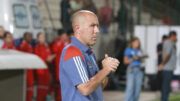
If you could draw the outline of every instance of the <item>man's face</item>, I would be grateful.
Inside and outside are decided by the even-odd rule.
[[[162,41],[163,44],[167,39],[168,38],[164,38]]]
[[[31,42],[32,40],[32,34],[27,34],[25,37],[25,39],[27,42]]]
[[[40,34],[38,38],[39,43],[44,44],[45,42],[45,35],[44,34]]]
[[[12,34],[8,34],[5,39],[5,42],[8,43],[12,43],[13,42],[13,38]]]
[[[95,45],[96,41],[98,37],[99,29],[99,23],[97,17],[94,15],[90,14],[86,16],[86,21],[85,19],[84,24],[83,22],[80,26],[79,32],[80,30],[80,37],[84,44],[88,46],[92,46]]]
[[[61,36],[61,40],[66,41],[64,42],[68,41],[68,37],[67,33],[63,33]]]
[[[173,35],[175,36],[171,36],[173,37],[173,40],[176,44],[177,40],[177,35]]]

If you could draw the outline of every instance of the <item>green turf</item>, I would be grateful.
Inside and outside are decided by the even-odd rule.
[[[179,94],[177,95],[172,95],[169,99],[169,101],[180,101],[180,95]],[[158,99],[154,99],[156,100],[152,100],[155,101],[161,101]]]

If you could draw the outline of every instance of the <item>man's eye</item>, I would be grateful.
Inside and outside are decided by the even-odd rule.
[[[91,27],[94,27],[96,25],[91,25]]]
[[[95,25],[91,25],[91,27],[98,27],[99,29],[99,26],[94,24]]]

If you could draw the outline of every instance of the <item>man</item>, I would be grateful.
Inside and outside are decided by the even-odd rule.
[[[0,49],[4,43],[4,34],[5,30],[4,32],[4,27],[2,26],[0,26]]]
[[[71,44],[70,44],[64,48],[61,56],[60,63],[60,81],[61,85],[62,101],[103,101],[102,90],[102,86],[103,82],[111,72],[114,72],[119,64],[119,60],[109,57],[106,53],[105,58],[102,62],[103,68],[102,70],[99,70],[98,65],[97,67],[95,56],[92,50],[91,46],[95,45],[99,31],[98,26],[99,28],[99,24],[97,16],[92,12],[85,10],[84,10],[76,12],[73,16],[72,21],[73,31],[74,29],[74,35],[71,40]]]
[[[169,39],[166,40],[163,45],[163,56],[162,61],[158,68],[159,71],[162,70],[162,85],[161,92],[162,94],[161,101],[168,101],[169,94],[170,90],[170,86],[171,80],[173,76],[173,71],[175,70],[176,66],[176,44],[175,44],[177,40],[177,35],[175,31],[171,31],[169,34]]]
[[[58,38],[53,41],[52,46],[52,50],[53,54],[57,55],[58,51],[59,50],[63,48],[63,44],[68,40],[68,37],[66,31],[63,29],[59,29],[58,32]]]
[[[100,32],[103,34],[108,34],[109,32],[109,27],[112,21],[113,15],[113,11],[111,7],[110,6],[110,2],[109,4],[110,1],[109,0],[105,0],[105,5],[99,9],[98,16],[99,16],[100,26]]]
[[[35,73],[36,73],[37,81],[37,100],[35,101],[44,101],[46,100],[46,96],[49,94],[50,88],[50,73],[48,68],[46,69],[37,69]],[[38,44],[36,45],[34,49],[34,53],[42,59],[46,64],[51,63],[54,57],[55,56],[51,55],[51,51],[48,44],[46,43],[45,38],[45,34],[40,32],[37,35]]]
[[[34,82],[34,71],[32,69],[28,69],[26,72],[27,83],[26,87],[27,85],[26,101],[32,101],[33,96]],[[25,32],[24,35],[23,40],[20,45],[19,48],[19,50],[25,52],[29,53],[33,53],[33,49],[30,43],[31,43],[32,39],[32,34],[29,32]]]
[[[31,44],[32,40],[32,33],[28,32],[25,32],[23,38],[23,39],[19,46],[19,50],[23,51],[24,52],[33,53],[33,48]]]
[[[52,51],[55,56],[54,62],[55,66],[54,66],[55,68],[53,70],[53,77],[55,92],[55,97],[56,101],[61,101],[61,94],[60,89],[61,91],[60,87],[59,76],[59,64],[60,56],[62,52],[63,48],[67,45],[65,43],[69,42],[68,41],[68,36],[65,30],[61,29],[59,30],[58,31],[58,38],[53,42],[52,47]]]
[[[162,62],[162,58],[163,46],[164,42],[168,39],[168,36],[167,35],[163,35],[162,40],[162,42],[157,45],[157,49],[158,59],[158,65]]]
[[[58,38],[55,40],[54,41],[52,45],[52,51],[55,56],[54,63],[54,67],[56,68],[53,68],[53,79],[54,85],[53,83],[55,92],[55,97],[56,101],[61,101],[61,92],[59,78],[59,62],[61,54],[61,53],[63,49],[67,44],[68,42],[69,44],[69,39],[67,34],[65,30],[63,29],[59,29],[58,32]]]
[[[162,40],[157,46],[157,50],[158,60],[158,65],[160,65],[162,61],[162,57],[163,47],[164,42],[168,39],[168,36],[167,35],[163,35]],[[154,83],[155,87],[154,85],[155,89],[154,87],[155,90],[160,90],[161,89],[162,81],[162,71],[158,71],[156,78],[155,77],[156,82],[155,83],[153,79],[151,83],[153,85]]]

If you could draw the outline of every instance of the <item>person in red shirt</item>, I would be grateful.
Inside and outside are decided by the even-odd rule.
[[[27,89],[26,94],[26,101],[32,101],[33,96],[34,82],[34,71],[32,69],[28,69],[27,71],[26,69],[26,80],[27,84],[26,82]],[[22,42],[21,42],[19,47],[18,48],[19,50],[25,52],[29,53],[33,53],[33,49],[30,43],[31,43],[32,39],[32,34],[29,32],[25,32],[24,35]]]
[[[13,35],[9,32],[5,32],[4,35],[4,44],[2,45],[2,49],[16,49],[15,46],[14,40],[13,39]]]
[[[69,30],[70,31],[67,31],[66,37],[62,37],[63,43],[62,47],[59,49],[56,55],[56,59],[55,57],[56,61],[56,71],[55,69],[56,73],[56,79],[59,85],[59,63],[61,55],[63,48],[70,44],[71,35],[73,32]]]
[[[54,66],[55,68],[53,70],[53,80],[54,84],[55,96],[56,101],[61,101],[61,94],[59,78],[59,62],[61,53],[64,47],[70,43],[69,40],[69,38],[65,30],[61,29],[59,30],[58,31],[58,38],[56,39],[55,40],[52,44],[52,51],[55,56],[56,56],[54,60]]]
[[[33,53],[33,48],[31,44],[32,40],[32,33],[29,32],[25,32],[24,35],[23,39],[21,43],[18,48],[20,49],[18,50],[29,53]]]
[[[59,82],[59,63],[61,55],[63,48],[70,44],[71,37],[73,34],[73,29],[69,30],[68,30],[66,35],[63,37],[62,36],[62,40],[64,44],[62,45],[62,49],[61,47],[57,53],[56,60],[57,67],[58,67],[56,71],[58,71],[57,74],[57,76],[56,76]]]
[[[65,41],[66,41],[68,37],[67,38],[67,34],[65,30],[61,29],[59,30],[58,31],[58,38],[53,41],[52,46],[52,50],[53,54],[57,54],[59,50],[63,48],[65,46],[63,46]]]
[[[45,101],[50,89],[50,72],[48,68],[46,69],[38,69],[36,70],[37,82],[37,101]],[[37,55],[47,64],[51,62],[52,62],[52,61],[54,57],[55,56],[51,55],[51,51],[49,46],[48,45],[45,41],[45,37],[44,33],[41,33],[41,32],[37,34],[38,43],[35,47],[34,49],[34,53]]]

